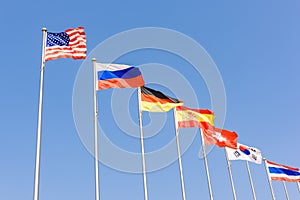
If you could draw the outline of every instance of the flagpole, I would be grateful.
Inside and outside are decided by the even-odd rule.
[[[254,188],[254,186],[251,174],[249,164],[249,163],[246,159],[246,164],[249,178],[252,191],[253,197],[254,200],[256,200],[256,196]]]
[[[200,129],[200,133],[202,141],[202,148],[204,160],[206,171],[207,178],[209,191],[210,196],[210,200],[213,200],[213,196],[211,183],[210,178],[209,172],[207,159],[206,154],[206,150],[203,133],[201,127]]]
[[[180,174],[181,183],[182,195],[182,199],[185,200],[186,200],[185,188],[183,174],[182,166],[181,155],[179,139],[178,128],[178,122],[176,112],[176,108],[172,109],[174,110],[174,114],[175,130],[176,136],[177,150],[179,166]]]
[[[298,188],[299,194],[300,192],[300,183],[298,181],[297,183]]]
[[[98,200],[100,199],[100,190],[99,171],[99,164],[98,145],[98,112],[96,88],[97,75],[96,72],[96,59],[94,58],[92,59],[93,65],[93,77],[94,81],[93,88],[94,109],[94,154],[95,180],[95,199]]]
[[[40,164],[41,150],[41,146],[42,126],[42,112],[43,100],[44,74],[45,60],[45,56],[46,38],[47,30],[46,28],[42,28],[43,35],[42,40],[42,56],[40,72],[40,87],[39,98],[38,117],[37,137],[36,146],[36,151],[35,170],[34,189],[34,200],[38,200],[39,198],[39,191],[40,171]]]
[[[143,175],[144,193],[144,200],[148,200],[148,193],[147,184],[146,167],[145,155],[144,144],[144,140],[142,124],[142,117],[141,100],[141,87],[138,87],[138,99],[139,113],[139,117],[140,135],[141,146],[142,160],[142,169]]]
[[[283,183],[285,193],[286,197],[287,200],[289,200],[289,197],[286,185],[285,181],[282,181]]]
[[[226,149],[224,148],[225,153],[227,162],[227,165],[229,173],[231,183],[232,189],[234,200],[237,200],[236,196],[235,187],[234,185],[232,173],[229,158],[228,160],[228,155]]]
[[[263,157],[265,168],[267,173],[268,179],[269,184],[272,196],[272,199],[275,200],[276,200],[274,193],[274,191],[272,186],[271,179],[269,175],[267,166],[266,161],[265,157],[264,159]]]

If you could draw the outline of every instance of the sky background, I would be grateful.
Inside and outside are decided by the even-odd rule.
[[[1,52],[0,83],[1,91],[0,118],[1,154],[0,177],[0,199],[10,200],[33,199],[33,192],[39,85],[41,55],[42,27],[47,27],[49,31],[58,32],[74,27],[84,26],[87,37],[88,54],[100,43],[117,33],[134,28],[151,27],[161,27],[176,30],[192,38],[202,46],[216,63],[224,83],[226,94],[226,118],[223,128],[237,132],[241,143],[261,149],[264,157],[275,162],[295,167],[300,167],[299,152],[299,99],[300,29],[299,25],[300,11],[300,2],[295,0],[279,1],[191,1],[187,2],[179,1],[86,1],[82,2],[70,1],[45,0],[39,1],[7,1],[1,4],[0,12],[2,45]],[[72,110],[72,102],[74,83],[83,61],[76,61],[69,59],[60,59],[46,63],[44,94],[40,195],[41,200],[94,199],[94,162],[93,157],[82,142],[75,126]],[[152,50],[143,50],[120,57],[116,62],[129,63],[137,66],[147,63],[160,63],[168,66],[184,76],[191,83],[199,101],[199,107],[211,109],[210,97],[206,86],[201,76],[191,76],[190,65],[181,58],[164,52]],[[199,133],[196,129],[180,130],[182,140],[194,134],[194,140],[182,157],[187,199],[209,199],[204,165],[198,154],[201,147]],[[143,188],[142,175],[122,172],[100,163],[100,187],[101,199],[122,199],[139,200],[143,199]],[[149,199],[158,200],[167,199],[180,200],[181,196],[178,163],[174,162],[164,168],[148,174]],[[99,108],[103,114],[99,120],[107,137],[115,144],[126,151],[139,153],[140,147],[139,140],[124,133],[113,120],[110,102],[112,90],[98,92]],[[213,193],[216,200],[233,199],[223,148],[213,148],[208,157]],[[166,121],[161,131],[145,140],[146,152],[156,151],[174,139],[174,126],[171,113],[151,115],[151,117],[165,117]],[[231,164],[238,199],[247,200],[253,199],[244,161],[236,161]],[[266,200],[271,198],[264,165],[257,165],[250,163],[257,199]],[[124,89],[132,94],[129,109],[132,120],[137,124],[137,115],[135,93],[135,89]],[[273,182],[276,199],[285,199],[284,192],[281,182]],[[287,183],[291,200],[299,199],[300,195],[295,183]],[[174,92],[175,88],[165,88],[156,83],[152,87],[185,100],[184,96],[179,96]],[[144,114],[144,124],[152,123],[148,115]],[[158,74],[162,79],[169,74]],[[109,151],[99,153],[109,155]],[[101,63],[101,54],[97,58]],[[179,90],[186,90],[183,85]],[[142,72],[147,71],[144,65]]]

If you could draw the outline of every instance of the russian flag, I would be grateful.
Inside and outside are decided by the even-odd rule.
[[[266,165],[268,169],[268,173],[271,179],[271,180],[275,180],[293,182],[300,182],[300,173],[298,168],[295,168],[279,164],[274,163],[269,161],[266,161]]]
[[[141,73],[139,69],[135,67],[127,65],[121,64],[110,64],[96,63],[96,71],[97,75],[96,90],[101,90],[111,88],[135,88],[140,87],[144,85],[144,81]]]

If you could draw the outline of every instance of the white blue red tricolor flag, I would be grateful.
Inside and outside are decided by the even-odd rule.
[[[135,67],[127,65],[121,64],[110,64],[96,63],[96,71],[97,75],[96,90],[101,90],[111,88],[135,88],[139,87],[144,86],[144,81],[141,73],[139,69]]]
[[[68,29],[63,32],[57,33],[47,32],[46,42],[45,53],[45,61],[54,60],[60,58],[86,59],[86,36],[83,27],[77,27],[79,28],[74,28]]]
[[[239,143],[237,143],[237,148],[235,149],[227,147],[225,148],[228,156],[229,161],[230,160],[245,160],[256,163],[257,164],[261,164],[262,162],[262,155],[260,150],[256,148],[247,146]]]
[[[266,161],[266,165],[268,169],[268,173],[271,180],[275,180],[293,182],[300,182],[300,173],[298,168],[295,168],[279,164],[274,163],[267,160]]]

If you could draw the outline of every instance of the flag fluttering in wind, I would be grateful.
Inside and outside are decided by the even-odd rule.
[[[216,128],[207,123],[202,125],[203,134],[205,145],[216,145],[219,147],[224,147],[237,148],[237,143],[238,135],[234,132],[222,129]]]
[[[204,123],[208,123],[213,126],[214,124],[214,114],[212,111],[208,110],[198,109],[194,109],[181,106],[177,107],[176,106],[176,110],[178,125],[179,128],[184,128],[197,127],[201,128],[203,126],[200,124]]]
[[[298,168],[295,168],[279,164],[274,163],[267,160],[266,159],[266,164],[268,171],[267,171],[271,180],[285,181],[292,182],[300,182],[300,173]]]
[[[213,112],[209,110],[200,109],[186,108],[188,107],[179,106],[174,110],[176,115],[175,116],[176,129],[179,128],[188,128],[197,127],[202,129],[204,127],[214,127],[214,121],[215,117]],[[205,148],[202,148],[207,177],[208,188],[209,188],[210,199],[213,199],[212,189],[210,179],[208,165],[206,156],[206,152]],[[205,146],[204,143],[204,138],[202,132],[200,131],[202,140],[203,147]],[[178,132],[176,135],[178,139]],[[178,148],[179,150],[179,146],[177,141]],[[178,159],[179,160],[180,156]]]
[[[96,180],[95,184],[96,188],[96,199],[100,199],[99,176],[99,169],[98,162],[99,164],[98,151],[98,117],[97,98],[96,94],[97,90],[102,90],[110,88],[139,88],[144,85],[144,81],[141,73],[139,69],[135,67],[127,65],[121,64],[111,64],[97,63],[95,58],[93,58],[94,78],[94,133],[95,137],[94,142],[95,140],[94,148],[95,156],[95,174]],[[144,184],[144,189],[145,199],[147,199],[146,173],[144,150],[142,127],[141,128],[141,140],[142,152]],[[140,125],[142,124],[141,119],[141,114],[140,116]],[[137,96],[140,97],[140,95]]]
[[[180,106],[183,105],[183,102],[178,100],[178,99],[170,97],[166,95],[159,91],[146,87],[141,87],[141,107],[143,111],[156,112],[166,112],[176,107],[176,106]]]
[[[46,40],[45,55],[45,61],[54,60],[60,58],[86,59],[86,50],[87,52],[86,43],[86,36],[83,27],[77,27],[79,28],[75,28],[67,29],[66,31],[58,33],[47,32]]]
[[[224,147],[237,148],[237,141],[238,135],[234,132],[233,132],[226,130],[219,129],[214,127],[214,114],[213,112],[209,110],[193,109],[181,106],[176,108],[176,112],[178,124],[179,129],[180,128],[184,128],[197,127],[202,129],[203,133],[203,137],[205,145],[212,145],[214,144],[220,147]]]
[[[235,149],[227,147],[225,147],[228,157],[229,160],[245,160],[256,163],[257,164],[261,164],[262,162],[262,155],[260,150],[256,148],[247,146],[239,143],[237,143],[237,148]]]
[[[54,60],[60,58],[86,59],[86,38],[83,26],[78,28],[70,29],[60,33],[55,33],[47,32],[47,28],[42,28],[43,35],[42,44],[42,59],[40,71],[40,88],[39,99],[38,118],[36,152],[35,172],[34,185],[34,200],[38,200],[39,196],[40,168],[41,147],[42,125],[43,90],[44,80],[44,76],[45,62],[50,60]]]
[[[184,103],[176,99],[168,96],[159,91],[143,86],[138,88],[139,115],[140,133],[141,144],[142,154],[142,167],[143,171],[144,191],[144,200],[148,200],[148,195],[146,172],[146,161],[145,159],[144,140],[142,124],[142,111],[157,112],[166,112],[176,107],[176,106],[180,106]],[[178,143],[178,137],[176,133],[177,141],[177,145]],[[183,181],[182,177],[183,177],[181,173],[181,181]],[[184,189],[182,191],[185,196]],[[178,147],[178,152],[180,152],[179,148]],[[184,187],[182,183],[182,188],[185,188]],[[182,174],[182,169],[181,172]]]
[[[131,66],[122,64],[110,64],[96,63],[96,73],[97,75],[96,90],[101,90],[111,88],[136,88],[144,85],[144,81],[141,73],[139,69],[136,67]]]

